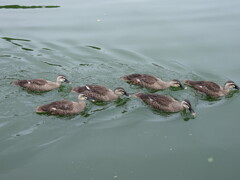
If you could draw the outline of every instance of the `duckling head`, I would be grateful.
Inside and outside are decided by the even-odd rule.
[[[62,75],[58,75],[57,80],[58,83],[67,82],[65,83],[70,83],[66,77],[67,76]]]
[[[181,104],[184,108],[189,110],[194,117],[196,114],[192,108],[191,104],[189,100],[186,99],[182,101]]]
[[[239,90],[240,89],[239,86],[238,86],[232,81],[227,81],[224,85],[224,89],[225,89],[229,90],[233,88]]]
[[[79,94],[78,96],[78,100],[81,101],[87,100],[89,98],[84,94]]]
[[[88,100],[92,102],[94,102],[96,101],[92,98],[91,98],[84,94],[79,94],[78,96],[78,100],[81,101]]]
[[[122,95],[129,96],[129,95],[123,88],[119,87],[117,87],[114,91],[115,94],[121,96]]]
[[[183,89],[187,89],[187,87],[182,85],[182,83],[178,80],[175,79],[170,81],[170,86],[175,87],[179,87]]]

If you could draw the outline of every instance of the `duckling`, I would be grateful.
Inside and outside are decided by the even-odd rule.
[[[39,113],[48,113],[54,115],[70,115],[77,114],[81,112],[85,109],[86,105],[87,104],[83,101],[88,99],[88,97],[87,96],[83,94],[79,94],[78,97],[79,102],[76,102],[65,100],[56,101],[49,104],[43,105],[36,108],[36,112]]]
[[[101,101],[113,101],[117,99],[122,95],[129,96],[129,95],[123,88],[119,87],[117,88],[113,91],[110,89],[109,89],[106,87],[98,85],[89,85],[88,83],[88,85],[80,87],[76,87],[71,90],[74,92],[81,93],[86,95],[94,100]]]
[[[230,92],[232,88],[239,90],[239,87],[232,81],[227,81],[224,85],[223,87],[222,87],[214,82],[208,81],[195,81],[187,80],[183,82],[187,85],[188,85],[193,88],[197,90],[206,94],[207,96],[214,97],[214,98],[221,97],[226,95]]]
[[[18,80],[11,83],[12,84],[17,85],[31,91],[36,91],[40,92],[49,91],[54,89],[60,87],[62,82],[64,82],[69,83],[69,82],[65,76],[61,75],[60,74],[57,78],[56,82],[48,81],[50,80],[41,79],[23,80]]]
[[[135,96],[143,101],[150,106],[155,109],[161,110],[167,112],[177,112],[185,110],[183,109],[188,109],[194,117],[196,114],[192,108],[191,104],[189,100],[184,100],[181,102],[178,101],[169,96],[167,96],[159,94],[152,94],[140,93],[136,93]]]
[[[143,87],[155,90],[160,90],[168,88],[171,86],[172,87],[179,87],[183,89],[185,89],[185,88],[181,83],[179,80],[174,80],[176,79],[166,82],[156,77],[146,74],[132,74],[125,76],[121,77],[121,79],[125,81],[130,82],[133,84],[143,86]]]

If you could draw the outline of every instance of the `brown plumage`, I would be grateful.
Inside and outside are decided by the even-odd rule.
[[[78,96],[79,102],[76,102],[65,100],[56,101],[48,104],[37,107],[36,110],[37,113],[48,113],[54,115],[71,115],[76,114],[81,112],[85,109],[86,105],[86,103],[82,101],[87,99],[87,96],[81,94]]]
[[[49,81],[44,79],[40,79],[24,80],[18,80],[11,83],[18,86],[19,86],[31,91],[36,91],[40,92],[53,90],[54,89],[60,87],[61,83],[64,82],[69,82],[64,75],[59,75],[56,82]]]
[[[95,99],[93,100],[104,101],[113,101],[117,99],[122,95],[124,95],[128,96],[128,95],[124,89],[120,87],[116,88],[113,92],[112,90],[100,85],[91,85],[87,84],[86,86],[78,87],[73,88],[72,91],[79,93],[80,93],[84,94],[90,98]]]
[[[120,78],[125,81],[130,82],[133,84],[138,85],[151,89],[156,90],[160,90],[168,88],[171,86],[172,87],[181,87],[183,90],[184,88],[180,82],[179,80],[172,80],[168,82],[163,81],[160,79],[156,77],[146,74],[129,74],[131,75],[127,75]]]
[[[158,94],[152,94],[140,93],[136,93],[135,96],[140,99],[144,102],[150,106],[155,109],[161,110],[167,112],[177,112],[185,110],[183,109],[187,109],[193,114],[191,115],[195,115],[195,113],[192,108],[191,105],[191,104],[188,100],[184,100],[181,102],[178,101],[169,96]]]
[[[227,81],[224,85],[223,87],[222,87],[214,82],[208,81],[198,81],[186,80],[184,83],[197,90],[198,91],[202,92],[211,97],[219,97],[224,96],[228,94],[232,88],[238,89],[239,91],[239,87],[232,81]]]

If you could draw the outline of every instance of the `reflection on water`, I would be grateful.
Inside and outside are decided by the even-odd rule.
[[[97,50],[101,50],[101,48],[100,47],[92,46],[86,46]]]
[[[29,6],[15,5],[3,5],[5,6],[0,6],[0,9],[29,9],[44,8],[58,8],[61,6]]]
[[[115,101],[116,105],[116,107],[125,105],[129,100],[130,102],[130,98],[126,98],[126,97],[122,99],[120,98]]]
[[[51,66],[55,66],[62,67],[61,65],[52,63],[47,62],[43,61],[41,61]]]
[[[16,41],[30,42],[30,40],[22,39],[13,38],[7,37],[2,37],[2,39],[7,41],[8,42],[9,42],[14,45],[21,47],[21,49],[28,51],[35,51],[33,49],[27,48],[20,44],[15,42]]]

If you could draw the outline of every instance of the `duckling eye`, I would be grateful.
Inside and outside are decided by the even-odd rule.
[[[235,84],[231,84],[233,83],[229,84],[229,86],[234,88],[235,86]]]
[[[82,95],[81,98],[86,99],[88,97],[86,95]]]
[[[173,84],[176,86],[179,87],[181,85],[177,82]]]
[[[189,105],[186,103],[184,103],[184,107],[189,109]]]

